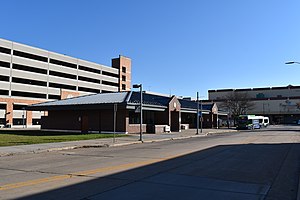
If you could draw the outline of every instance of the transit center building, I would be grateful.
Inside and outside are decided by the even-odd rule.
[[[47,102],[30,105],[25,109],[41,111],[48,111],[48,115],[42,117],[42,130],[88,132],[107,133],[115,131],[121,133],[138,133],[140,130],[140,92],[130,91],[126,92],[106,93],[95,94],[77,97],[56,101]],[[215,103],[210,103],[201,105],[197,102],[180,98],[173,96],[161,95],[149,92],[142,92],[142,106],[143,114],[142,131],[149,133],[157,133],[179,131],[183,129],[196,128],[197,120],[197,113],[203,116],[203,128],[218,128],[218,117],[227,113],[220,113]]]

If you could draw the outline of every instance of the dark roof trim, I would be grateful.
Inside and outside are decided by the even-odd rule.
[[[146,107],[160,108],[164,108],[164,109],[168,107],[166,106],[155,105],[143,103],[143,107],[147,106]],[[138,106],[141,104],[139,103],[127,103],[128,106]]]

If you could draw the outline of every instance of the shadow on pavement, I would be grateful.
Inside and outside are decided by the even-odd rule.
[[[49,191],[25,197],[19,198],[23,200],[32,199],[62,199],[66,200],[71,199],[128,199],[132,200],[149,199],[203,199],[207,200],[220,199],[224,200],[229,199],[240,199],[244,200],[251,199],[296,199],[299,173],[300,144],[289,144],[260,144],[228,145],[218,146],[207,149],[164,161],[133,169],[99,178],[98,176],[91,180]]]

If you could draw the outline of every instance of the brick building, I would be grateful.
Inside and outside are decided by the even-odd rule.
[[[48,116],[42,117],[42,129],[47,130],[63,130],[89,132],[112,132],[114,128],[114,114],[116,118],[116,131],[123,133],[137,133],[140,129],[140,113],[137,111],[140,104],[140,92],[121,92],[106,94],[97,94],[78,97],[57,101],[48,102],[32,105],[26,108],[35,111],[48,111]],[[165,96],[144,92],[143,95],[143,132],[154,133],[164,132],[168,130],[173,131],[179,131],[183,128],[195,128],[197,116],[197,103],[189,100],[180,99],[175,96]],[[217,127],[218,110],[216,104],[206,104],[202,106],[202,113],[204,117],[203,127]],[[117,106],[117,112],[114,111],[114,106]]]

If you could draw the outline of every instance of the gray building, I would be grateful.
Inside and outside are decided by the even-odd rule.
[[[234,89],[228,89],[208,90],[209,100],[217,103],[220,108],[223,102],[226,101],[226,96],[233,93],[246,93],[248,96],[250,101],[254,102],[254,107],[250,110],[249,110],[247,114],[251,114],[269,116],[272,123],[276,124],[279,123],[289,123],[287,124],[297,123],[300,118],[300,86],[294,86],[290,85],[285,87],[272,87],[256,88]]]
[[[62,99],[95,93],[102,93],[128,91],[131,89],[131,61],[129,58],[122,56],[112,59],[112,66],[107,66],[53,52],[14,42],[2,39],[0,39],[0,126],[25,126],[39,125],[41,116],[45,113],[28,111],[23,110],[24,106],[45,101]]]

